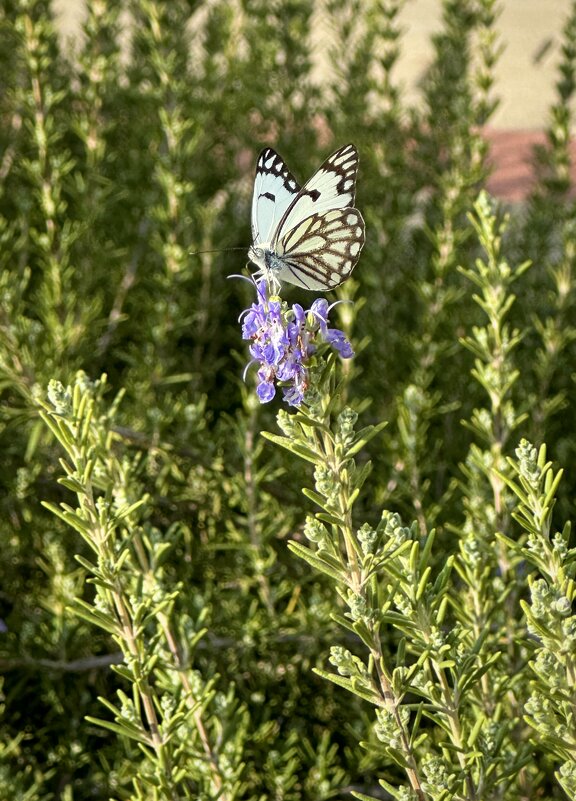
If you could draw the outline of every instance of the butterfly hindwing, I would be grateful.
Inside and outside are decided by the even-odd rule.
[[[298,194],[300,187],[282,159],[272,148],[266,148],[260,153],[257,163],[252,205],[252,234],[254,243],[269,242],[283,215],[294,199]]]
[[[312,214],[296,227],[289,230],[278,244],[278,254],[282,261],[282,268],[279,272],[278,279],[287,281],[307,289],[325,291],[336,287],[349,277],[357,261],[365,240],[365,231],[363,218],[358,210],[352,207],[341,209],[333,209],[323,214]]]

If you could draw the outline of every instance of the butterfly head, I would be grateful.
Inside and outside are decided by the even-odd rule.
[[[251,262],[253,262],[262,272],[265,268],[265,258],[266,248],[260,245],[258,246],[251,246],[248,251],[248,256]]]
[[[275,293],[279,292],[281,286],[281,282],[279,276],[282,266],[282,262],[279,256],[266,244],[250,247],[248,254],[249,258],[258,268],[255,278],[257,282],[260,278],[264,278]]]

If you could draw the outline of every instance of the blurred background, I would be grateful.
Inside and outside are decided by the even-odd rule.
[[[562,27],[571,7],[571,0],[501,0],[498,25],[502,50],[494,69],[495,81],[500,102],[485,133],[490,142],[490,159],[495,169],[488,182],[488,189],[498,197],[512,202],[524,199],[532,184],[531,156],[533,147],[544,143],[542,132],[550,105],[554,98],[554,87],[559,62]],[[435,57],[432,36],[441,30],[442,0],[409,0],[400,12],[399,24],[409,45],[403,48],[395,68],[395,75],[406,102],[418,106],[421,95],[422,83]],[[86,13],[84,0],[53,0],[61,37],[74,39],[79,35]],[[328,69],[322,54],[326,38],[331,36],[325,13],[325,3],[319,2],[312,31],[317,43],[317,71]]]
[[[552,101],[555,73],[559,59],[558,47],[563,23],[570,10],[571,0],[503,0],[498,25],[504,50],[495,69],[495,75],[501,102],[491,122],[493,128],[508,130],[540,130],[544,124],[548,107]],[[419,85],[434,57],[431,35],[441,29],[441,0],[409,0],[401,11],[399,22],[409,46],[402,50],[396,69],[398,81],[404,86],[407,101],[417,103],[419,95]],[[81,0],[55,0],[54,7],[58,19],[59,29],[63,37],[74,37],[78,35],[85,15],[85,3]],[[319,3],[315,27],[319,44],[328,31],[321,7],[325,3]]]

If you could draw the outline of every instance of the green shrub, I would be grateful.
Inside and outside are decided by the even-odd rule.
[[[568,520],[575,491],[576,217],[568,167],[576,59],[576,3],[565,23],[556,97],[532,192],[522,205],[505,209],[486,194],[487,148],[480,131],[496,107],[492,73],[501,48],[496,0],[444,0],[442,23],[418,107],[407,106],[393,71],[401,49],[411,47],[398,18],[404,0],[257,0],[89,2],[79,40],[59,41],[47,0],[11,0],[0,9],[0,437],[1,636],[0,798],[32,801],[102,799],[313,800],[333,798],[495,801],[576,797],[576,679],[575,554]],[[367,240],[356,272],[333,296],[346,301],[331,312],[354,345],[354,361],[317,351],[306,401],[298,408],[257,402],[253,367],[241,378],[248,355],[237,318],[254,300],[249,283],[226,277],[245,270],[254,164],[260,148],[273,142],[302,180],[338,145],[354,141],[361,156],[357,203],[366,220]],[[302,290],[285,288],[289,302],[310,303]]]

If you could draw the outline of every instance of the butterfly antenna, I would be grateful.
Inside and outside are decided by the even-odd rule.
[[[240,251],[245,251],[248,249],[245,247],[231,247],[229,248],[215,249],[196,251],[189,252],[188,255],[192,256],[210,253],[218,253],[242,250]]]

